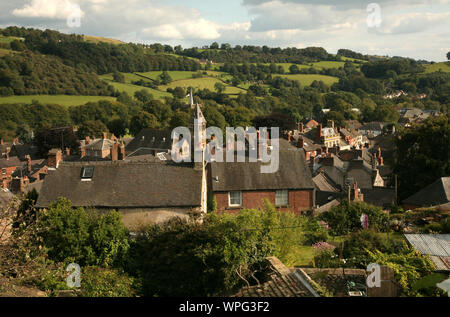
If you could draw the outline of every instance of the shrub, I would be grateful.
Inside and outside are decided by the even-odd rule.
[[[134,297],[136,294],[136,290],[134,286],[134,279],[125,274],[113,269],[109,269],[97,267],[86,267],[82,270],[81,281],[81,291],[80,296],[85,297]]]
[[[108,266],[118,264],[122,262],[129,246],[128,241],[128,231],[121,222],[121,217],[119,213],[115,211],[105,214],[99,214],[93,209],[89,214],[82,208],[72,208],[71,201],[61,198],[57,201],[50,205],[49,209],[42,214],[38,222],[40,229],[40,235],[43,240],[43,244],[48,250],[48,255],[52,260],[65,263],[74,262],[82,266],[87,265],[97,265]]]
[[[142,279],[142,293],[146,296],[200,296],[229,295],[244,285],[256,284],[260,279],[260,274],[265,268],[263,264],[265,258],[270,255],[280,256],[281,259],[288,259],[291,247],[300,244],[301,238],[300,229],[301,218],[292,214],[277,213],[272,205],[268,204],[264,210],[242,210],[237,215],[210,213],[202,224],[195,221],[174,218],[163,224],[150,226],[141,232],[131,246],[129,257],[130,261],[126,268],[127,272]]]
[[[360,217],[361,219],[362,214],[366,214],[369,219],[369,227],[377,231],[385,229],[388,223],[388,218],[381,208],[361,202],[356,202],[348,203],[348,201],[342,201],[339,205],[334,207],[320,215],[320,219],[324,220],[329,224],[331,231],[334,235],[341,235],[361,229],[362,227]]]
[[[369,261],[382,265],[386,265],[393,269],[396,280],[400,286],[402,295],[407,296],[430,296],[443,295],[442,291],[435,287],[423,289],[416,289],[412,286],[435,271],[435,267],[428,256],[422,255],[418,252],[409,248],[403,252],[399,253],[383,253],[377,250],[371,251],[367,250],[369,257]]]
[[[339,261],[334,251],[335,247],[331,245],[326,242],[318,242],[313,245],[313,249],[315,254],[313,262],[314,267],[321,268],[330,268],[339,266]]]
[[[314,218],[308,218],[305,222],[303,227],[305,239],[305,243],[308,244],[313,244],[322,241],[327,241],[329,238],[328,229],[328,225],[325,221],[320,221]]]
[[[378,250],[382,252],[401,252],[406,246],[406,244],[393,241],[386,238],[378,234],[372,230],[364,230],[352,233],[344,242],[343,253],[343,257],[345,258],[347,266],[352,267],[366,268],[369,263],[370,265],[370,257],[366,250]]]

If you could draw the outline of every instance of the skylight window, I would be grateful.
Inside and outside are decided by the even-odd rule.
[[[87,167],[83,167],[82,172],[81,178],[84,179],[91,179],[93,177],[94,171],[94,166],[85,166]]]

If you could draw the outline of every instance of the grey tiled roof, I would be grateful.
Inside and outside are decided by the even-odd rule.
[[[262,162],[258,162],[252,163],[248,162],[240,163],[225,162],[221,163],[215,162],[211,163],[211,174],[213,178],[212,185],[213,191],[266,190],[289,189],[313,189],[314,187],[310,171],[306,163],[304,151],[291,146],[291,149],[280,149],[279,156],[279,170],[275,173],[263,174],[261,171]],[[217,177],[218,181],[213,180]]]
[[[406,199],[401,203],[407,204],[424,207],[428,207],[446,203],[450,202],[450,177],[443,177]]]
[[[65,197],[71,200],[74,206],[118,208],[187,207],[201,206],[201,191],[202,171],[195,169],[191,166],[169,163],[165,164],[121,162],[91,162],[89,163],[62,163],[56,171],[49,171],[49,175],[45,178],[37,204],[38,207],[46,207],[60,197]],[[82,169],[86,166],[94,166],[94,173],[91,181],[82,181],[81,176]]]
[[[173,131],[167,130],[144,129],[139,132],[131,142],[129,142],[125,149],[127,153],[131,153],[141,148],[167,150],[171,149],[172,145],[171,132]]]

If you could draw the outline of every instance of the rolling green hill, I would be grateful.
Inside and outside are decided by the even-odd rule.
[[[425,73],[437,72],[438,71],[446,72],[450,72],[450,62],[440,62],[442,63],[437,63],[425,65],[426,68]]]

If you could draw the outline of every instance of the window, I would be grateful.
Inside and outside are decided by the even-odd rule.
[[[94,171],[94,166],[85,166],[87,167],[83,167],[82,172],[81,178],[84,179],[91,179],[93,177]]]
[[[276,191],[275,204],[277,206],[287,206],[289,203],[288,190],[278,190]]]
[[[6,168],[3,168],[2,170],[2,174],[6,174]]]
[[[234,207],[243,205],[242,204],[242,192],[238,191],[236,192],[230,192],[229,195],[229,206]]]

